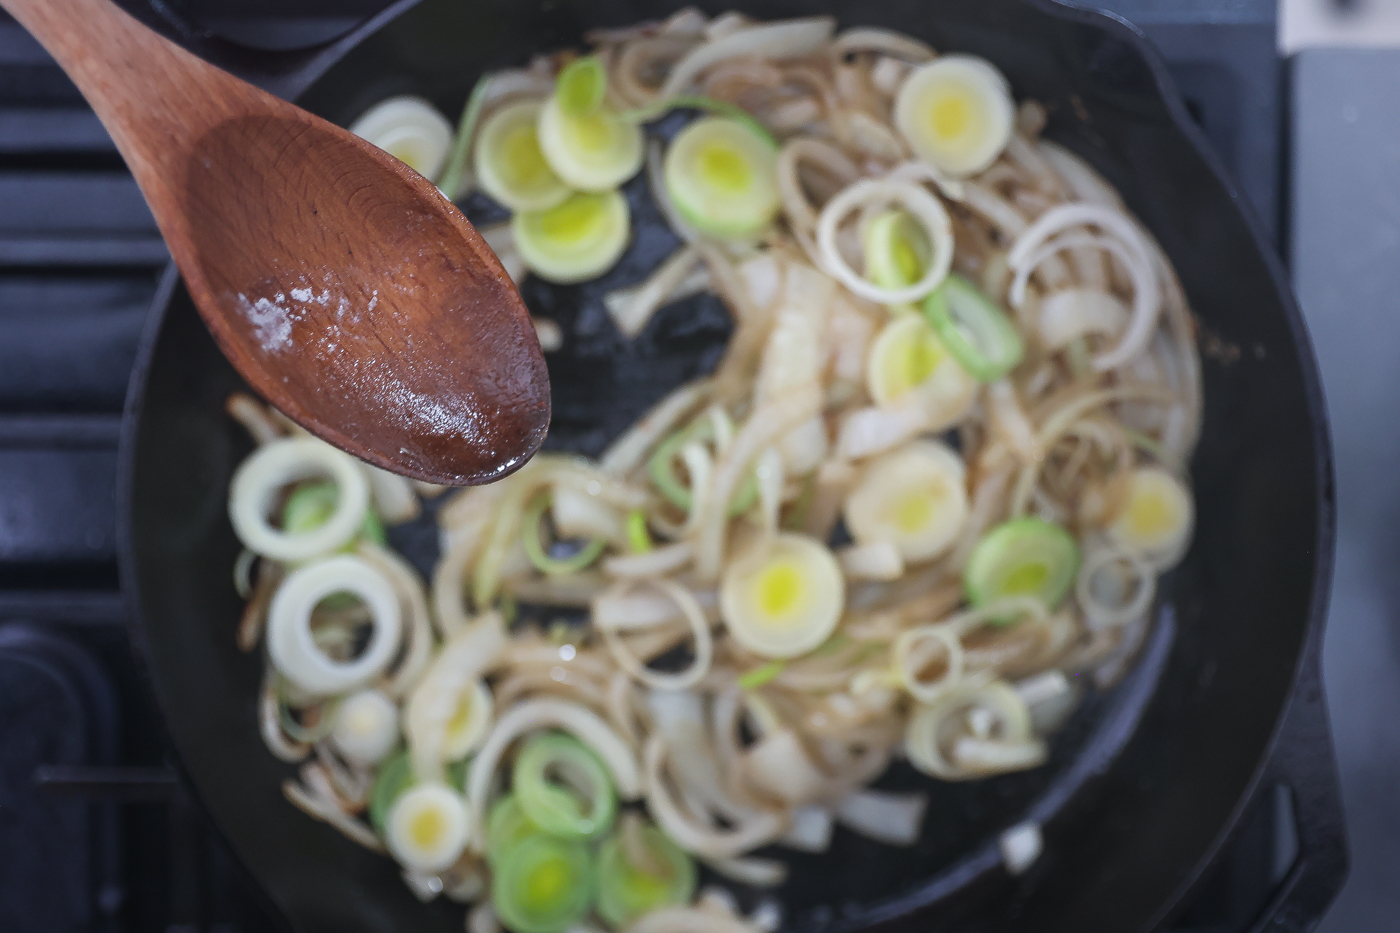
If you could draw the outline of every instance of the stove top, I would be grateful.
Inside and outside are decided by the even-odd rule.
[[[40,46],[0,13],[0,750],[0,928],[15,933],[59,929],[105,931],[258,931],[279,926],[166,764],[162,730],[128,647],[116,572],[115,503],[116,448],[123,400],[140,333],[168,254],[138,191],[101,126]],[[1279,232],[1283,90],[1271,0],[1109,0],[1105,4],[1137,23],[1162,49],[1193,113],[1239,180],[1242,191],[1275,236]],[[1263,804],[1246,822],[1237,843],[1175,931],[1227,933],[1248,928],[1293,857],[1288,801]],[[384,5],[383,0],[186,0],[181,10],[225,37],[271,47],[292,47],[334,36]]]

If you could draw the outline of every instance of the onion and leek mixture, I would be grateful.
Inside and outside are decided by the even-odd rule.
[[[231,517],[245,549],[235,575],[248,600],[238,644],[266,649],[261,729],[271,753],[302,768],[284,789],[293,804],[397,862],[414,892],[472,903],[472,932],[552,933],[601,927],[648,933],[767,929],[778,921],[774,907],[741,917],[725,889],[696,890],[699,873],[762,888],[785,880],[781,850],[824,851],[837,823],[894,846],[916,841],[927,798],[869,787],[897,760],[938,781],[965,781],[1044,765],[1047,735],[1066,719],[1090,681],[1103,688],[1123,673],[1148,631],[1158,576],[1180,559],[1190,540],[1194,506],[1184,469],[1199,430],[1200,384],[1190,311],[1164,253],[1101,177],[1068,151],[1038,137],[1047,117],[1036,102],[1016,103],[996,66],[877,28],[837,30],[827,17],[764,23],[685,10],[665,22],[594,33],[588,54],[562,53],[480,80],[456,135],[426,102],[402,98],[380,104],[355,127],[459,196],[476,189],[513,212],[508,224],[484,232],[511,272],[565,284],[599,277],[629,246],[629,206],[617,187],[642,171],[682,245],[645,280],[606,299],[619,330],[635,336],[661,305],[706,289],[724,299],[736,326],[717,370],[662,399],[596,461],[544,453],[508,479],[434,501],[442,554],[428,582],[385,543],[384,526],[412,520],[440,492],[364,466],[242,395],[229,408],[260,443],[232,481]],[[1012,871],[1035,860],[1039,836],[1023,832],[1002,847]]]

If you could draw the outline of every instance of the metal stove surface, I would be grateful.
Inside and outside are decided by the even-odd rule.
[[[140,331],[167,253],[139,193],[100,125],[42,49],[0,13],[0,929],[8,931],[264,930],[278,927],[165,764],[162,731],[127,646],[115,564],[115,468],[121,406]],[[1109,0],[1103,3],[1137,23],[1162,48],[1191,108],[1271,231],[1279,232],[1283,87],[1271,0]],[[1248,820],[1233,851],[1174,930],[1227,933],[1250,928],[1270,889],[1291,862],[1287,811],[1264,806]],[[188,0],[183,11],[226,36],[271,47],[292,47],[332,36],[385,5],[383,0]]]

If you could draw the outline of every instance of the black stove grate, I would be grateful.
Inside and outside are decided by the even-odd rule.
[[[263,931],[278,926],[167,765],[160,719],[144,690],[127,642],[116,571],[115,512],[116,451],[122,402],[143,323],[168,255],[136,186],[99,123],[41,47],[0,13],[0,750],[0,929],[16,933],[65,929],[118,933]],[[1272,3],[1244,0],[1223,4],[1110,0],[1110,4],[1138,20],[1163,49],[1194,114],[1228,161],[1271,231],[1279,231],[1281,68],[1275,53]],[[1287,800],[1262,807],[1247,821],[1238,844],[1178,927],[1180,933],[1230,933],[1246,929],[1289,862]],[[188,0],[175,6],[230,38],[285,48],[333,36],[384,4],[384,0]]]

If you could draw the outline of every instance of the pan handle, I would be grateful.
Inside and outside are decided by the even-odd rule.
[[[1261,787],[1284,785],[1291,789],[1298,846],[1295,860],[1249,933],[1307,933],[1317,924],[1347,878],[1349,860],[1339,780],[1317,650],[1304,652],[1305,659],[1266,766]]]
[[[119,0],[126,10],[151,28],[207,61],[264,90],[288,100],[293,100],[351,48],[420,0],[394,0],[378,13],[364,20],[340,36],[309,47],[280,51],[258,49],[214,35],[186,13],[187,0]]]

